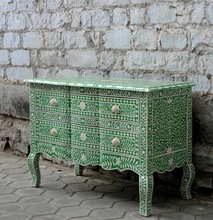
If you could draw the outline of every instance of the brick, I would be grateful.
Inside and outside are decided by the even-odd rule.
[[[0,50],[0,65],[4,65],[9,64],[9,51],[7,50]]]
[[[30,64],[30,56],[29,51],[25,50],[16,50],[12,52],[11,53],[11,61],[12,65],[23,66],[29,66]]]
[[[150,23],[155,24],[161,24],[175,22],[176,18],[176,16],[175,9],[166,4],[162,3],[161,4],[157,4],[151,5],[148,9],[148,15],[150,22]]]
[[[213,30],[210,28],[203,28],[198,30],[196,29],[192,29],[191,31],[191,35],[192,49],[197,48],[195,47],[199,47],[201,50],[205,48],[204,45],[206,45],[207,47],[207,45],[212,47],[213,45],[213,37],[212,39],[213,34]]]
[[[4,48],[18,48],[20,45],[20,35],[18,33],[8,32],[9,33],[5,33],[3,38],[3,42]]]
[[[92,3],[94,7],[110,6],[118,6],[118,5],[120,6],[124,6],[130,4],[130,0],[107,0],[109,1],[103,0],[93,0]]]
[[[122,8],[115,8],[113,11],[113,24],[118,25],[126,25],[128,23],[128,19],[126,9]]]
[[[8,30],[23,30],[27,27],[27,23],[28,17],[24,14],[18,14],[12,13],[8,15]]]
[[[213,24],[213,3],[209,3],[207,10],[208,18],[211,24]]]
[[[33,78],[33,72],[31,68],[23,67],[10,67],[6,69],[6,74],[8,79],[13,80],[17,80],[15,79],[22,80],[23,80],[27,78]]]
[[[64,53],[61,52],[56,50],[43,50],[40,52],[40,56],[39,60],[40,64],[44,66],[61,65],[66,65],[66,60],[64,56],[65,56]]]
[[[157,48],[158,36],[157,32],[158,31],[154,30],[140,29],[142,30],[135,31],[133,35],[134,35],[134,46],[137,48],[141,48],[151,50],[155,50]]]
[[[61,7],[63,0],[57,0],[51,1],[53,0],[47,0],[46,3],[46,8],[52,10],[59,9]]]
[[[58,13],[53,13],[52,16],[51,23],[51,27],[54,29],[64,28],[65,24],[66,25],[70,26],[71,24],[71,17],[70,13],[66,12],[56,12]]]
[[[161,45],[163,48],[164,49],[184,49],[187,45],[187,39],[186,34],[185,34],[180,30],[182,29],[177,29],[179,30],[170,30],[161,32],[160,39]]]
[[[131,46],[131,31],[127,29],[113,29],[115,30],[106,31],[106,33],[104,37],[105,45],[104,43],[105,48],[122,49],[129,49]]]
[[[145,22],[145,18],[144,20],[145,14],[145,8],[131,8],[130,11],[130,24],[134,25],[138,25],[146,23]]]
[[[60,32],[44,32],[44,46],[48,49],[54,49],[60,46],[62,46],[62,42],[63,44],[61,34]]]
[[[32,13],[31,17],[32,27],[34,29],[47,29],[51,28],[51,14],[49,13],[43,12],[42,14],[38,13]]]
[[[43,47],[43,37],[41,32],[28,32],[23,34],[23,47],[26,48],[31,48],[35,49],[35,48],[37,49]]]
[[[205,16],[205,3],[195,3],[194,6],[194,10],[192,11],[191,18],[193,23],[201,23],[202,20]]]
[[[110,18],[108,12],[101,9],[96,9],[98,10],[92,10],[91,13],[92,23],[92,27],[105,27],[109,26],[110,22]]]
[[[67,62],[69,66],[74,67],[82,67],[80,68],[89,67],[97,67],[97,59],[96,52],[93,50],[87,50],[83,51],[77,50],[69,50],[71,51],[67,51]]]
[[[0,30],[5,30],[6,28],[6,24],[5,15],[1,15],[0,13]]]
[[[84,31],[78,32],[76,32],[66,31],[62,33],[62,37],[64,42],[64,47],[69,49],[72,48],[86,48],[87,46],[87,38],[85,37],[85,33]]]

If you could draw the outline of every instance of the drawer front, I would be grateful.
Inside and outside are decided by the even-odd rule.
[[[125,121],[135,122],[139,122],[139,99],[118,98],[112,97],[100,97],[99,100],[99,116],[100,118],[104,118],[116,120]]]
[[[72,139],[71,143],[73,147],[77,146],[78,147],[86,149],[90,148],[91,149],[99,149],[99,144],[100,140],[99,135],[99,128],[95,128],[84,126],[80,126],[72,124],[71,128],[72,132]]]
[[[138,157],[139,155],[139,142],[140,142],[138,133],[126,132],[117,131],[113,130],[109,130],[100,128],[100,147],[101,151],[109,152],[112,154],[131,155]]]
[[[78,115],[87,116],[98,117],[99,115],[99,97],[97,96],[79,95],[77,94],[71,94],[71,111],[72,115]]]
[[[47,142],[57,143],[63,145],[67,145],[71,143],[71,125],[68,123],[55,122],[51,121],[40,120],[36,120],[35,123],[35,138],[38,140],[49,141]]]
[[[55,91],[53,92],[45,91],[41,91],[37,90],[39,91],[35,91],[34,96],[35,102],[34,100],[35,106],[35,111],[44,111],[53,112],[66,113],[70,113],[70,93],[64,93]]]

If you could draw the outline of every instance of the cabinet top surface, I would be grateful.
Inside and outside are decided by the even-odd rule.
[[[195,84],[191,82],[184,82],[157,80],[134,79],[127,78],[123,78],[101,77],[88,77],[78,76],[80,77],[58,78],[39,78],[27,79],[23,82],[34,83],[53,85],[72,86],[83,87],[100,88],[111,89],[115,89],[126,90],[137,91],[148,92],[156,90],[163,90],[175,88],[180,88],[191,87]]]

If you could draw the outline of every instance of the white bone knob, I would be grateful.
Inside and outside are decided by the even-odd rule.
[[[57,100],[54,98],[50,100],[50,104],[53,106],[57,106]]]
[[[119,113],[120,109],[118,105],[113,105],[111,109],[113,113]]]
[[[57,136],[58,132],[57,134],[57,129],[56,128],[52,128],[50,132],[51,135],[53,136]]]
[[[118,146],[120,145],[120,141],[119,138],[115,137],[117,138],[113,138],[111,142],[112,142],[113,145]]]

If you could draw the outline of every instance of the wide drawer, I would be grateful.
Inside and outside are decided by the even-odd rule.
[[[61,92],[53,91],[55,92],[46,91],[42,91],[38,90],[34,92],[34,99],[35,107],[34,105],[35,111],[44,111],[53,112],[66,113],[70,113],[70,108],[71,110],[70,103],[70,93]]]
[[[44,120],[36,120],[35,123],[35,137],[37,140],[41,140],[48,141],[53,143],[70,144],[71,142],[71,127],[70,123],[66,123],[56,122]]]
[[[100,128],[100,150],[103,151],[113,154],[128,155],[139,156],[139,145],[140,141],[139,134],[137,133],[129,132],[125,132]]]

